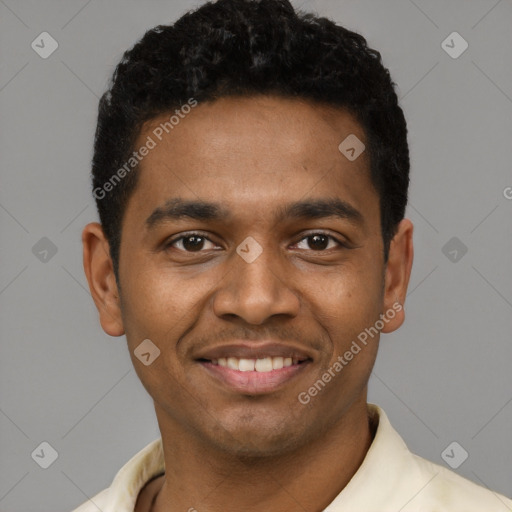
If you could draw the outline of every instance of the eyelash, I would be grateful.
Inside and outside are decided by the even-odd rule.
[[[214,244],[216,243],[211,240],[205,235],[200,232],[189,232],[184,234],[165,243],[164,249],[166,250],[171,248],[175,243],[188,238],[195,236],[202,238]],[[297,243],[298,243],[308,238],[318,235],[326,236],[328,238],[336,242],[340,247],[344,248],[348,248],[348,244],[344,243],[335,237],[327,233],[320,231],[316,231],[308,234],[300,239]],[[178,249],[182,252],[189,254],[199,253],[204,252],[203,250],[197,251],[189,251]],[[313,251],[316,252],[325,252],[330,249],[322,249],[324,250]],[[309,249],[312,251],[314,249]]]

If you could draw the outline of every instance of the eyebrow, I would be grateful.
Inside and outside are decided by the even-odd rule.
[[[281,222],[287,219],[318,219],[332,217],[340,218],[356,225],[364,224],[364,218],[361,212],[347,202],[337,198],[335,199],[321,199],[298,201],[277,208],[275,212],[276,222]],[[152,229],[157,225],[170,220],[177,220],[188,218],[200,221],[225,221],[233,218],[232,213],[219,203],[200,200],[184,200],[177,197],[166,202],[164,206],[156,208],[146,220],[145,224],[148,229]]]

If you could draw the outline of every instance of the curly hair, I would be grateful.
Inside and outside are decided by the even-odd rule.
[[[389,245],[405,213],[409,182],[409,157],[406,122],[388,70],[383,66],[380,53],[368,47],[365,38],[325,18],[295,10],[288,0],[219,0],[207,3],[183,16],[172,25],[160,25],[150,30],[129,50],[125,52],[112,77],[108,89],[100,99],[92,165],[93,190],[101,189],[130,157],[143,123],[182,106],[192,97],[199,103],[231,96],[250,96],[269,94],[287,98],[301,98],[343,108],[353,114],[364,130],[370,162],[370,178],[379,196],[385,263],[388,259]],[[94,193],[101,222],[109,245],[115,273],[118,278],[122,221],[128,199],[136,187],[138,174],[136,167],[103,198]]]

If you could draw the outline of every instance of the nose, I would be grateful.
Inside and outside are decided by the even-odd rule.
[[[285,315],[292,317],[297,316],[300,306],[300,300],[289,285],[286,272],[282,271],[276,257],[267,247],[257,259],[249,263],[237,254],[233,255],[233,267],[223,279],[224,286],[217,290],[213,302],[214,313],[219,317],[226,316],[236,316],[251,324],[258,325],[265,323],[269,318],[275,315]]]

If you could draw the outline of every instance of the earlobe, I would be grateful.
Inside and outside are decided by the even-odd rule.
[[[403,219],[400,223],[397,231],[390,245],[388,261],[386,265],[385,278],[384,298],[383,303],[384,310],[382,312],[388,319],[382,332],[387,333],[395,331],[403,324],[405,317],[404,305],[413,262],[414,253],[413,244],[413,223],[408,219]]]
[[[96,223],[90,223],[84,229],[82,234],[83,254],[83,263],[91,294],[99,313],[100,321],[103,330],[111,336],[120,336],[124,334],[118,289],[107,239],[100,224]]]

